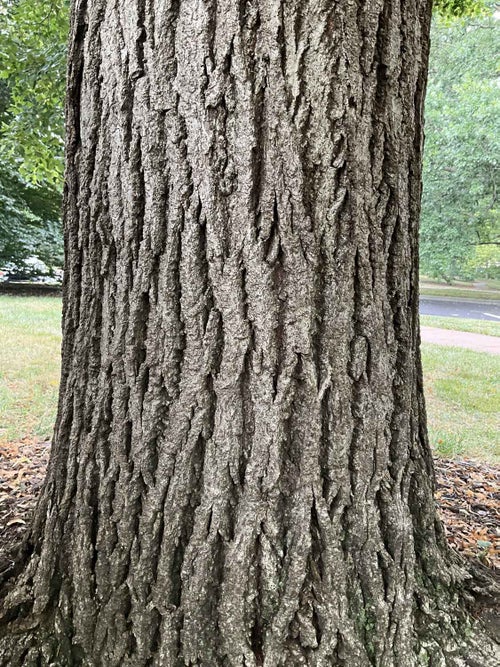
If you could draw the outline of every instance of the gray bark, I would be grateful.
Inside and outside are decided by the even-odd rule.
[[[426,433],[418,334],[418,224],[421,188],[422,113],[428,52],[430,1],[232,0],[78,0],[73,3],[68,82],[65,218],[67,264],[65,284],[63,364],[59,411],[48,475],[15,584],[7,597],[0,649],[3,665],[211,666],[292,666],[401,667],[466,664],[466,617],[456,602],[464,571],[451,562],[433,506],[434,473]]]

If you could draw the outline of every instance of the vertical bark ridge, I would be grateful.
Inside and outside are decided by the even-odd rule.
[[[423,0],[332,3],[326,0],[123,0],[115,2],[73,2],[67,115],[66,272],[61,399],[48,478],[26,548],[33,553],[7,608],[21,610],[18,632],[25,631],[29,609],[39,620],[39,648],[10,647],[9,664],[171,665],[251,667],[284,665],[412,667],[425,659],[459,666],[439,641],[425,643],[413,627],[425,614],[425,592],[441,577],[446,556],[432,505],[433,472],[426,435],[418,350],[417,251],[423,101],[430,3]],[[40,639],[47,618],[53,619],[53,637]]]

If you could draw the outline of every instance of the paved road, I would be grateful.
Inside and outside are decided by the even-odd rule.
[[[435,297],[422,295],[420,298],[420,313],[424,315],[432,315],[448,317],[455,317],[493,321],[500,322],[500,301],[484,301],[464,299],[461,300],[450,297]]]

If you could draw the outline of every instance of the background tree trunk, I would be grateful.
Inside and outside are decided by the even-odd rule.
[[[428,51],[430,1],[232,0],[77,0],[73,3],[67,108],[66,251],[63,364],[60,405],[48,477],[25,550],[23,568],[8,599],[0,652],[4,665],[211,666],[369,666],[460,665],[467,632],[450,613],[463,573],[451,566],[434,510],[432,461],[426,435],[418,341],[418,224],[421,187],[422,112]]]

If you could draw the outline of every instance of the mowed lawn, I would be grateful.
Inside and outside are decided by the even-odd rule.
[[[0,294],[0,444],[28,438],[49,438],[55,417],[59,377],[61,300],[56,297],[15,297]],[[437,453],[444,456],[474,457],[492,461],[500,461],[499,413],[500,409],[500,356],[453,348],[423,345],[423,356],[428,420],[431,442]],[[440,318],[439,326],[474,329],[472,323],[447,318],[451,323]],[[493,324],[486,333],[500,335],[500,325]]]
[[[432,445],[440,455],[448,457],[458,456],[478,458],[492,462],[500,462],[500,355],[481,353],[463,349],[424,344],[422,348],[425,388],[429,433]]]
[[[455,330],[499,337],[500,335],[500,322],[452,317],[445,317],[426,315],[420,316],[421,325],[426,326],[440,328],[450,330]]]
[[[0,295],[0,445],[6,442],[17,441],[27,437],[44,438],[50,437],[54,420],[60,374],[61,314],[61,298],[48,296],[30,297]]]

